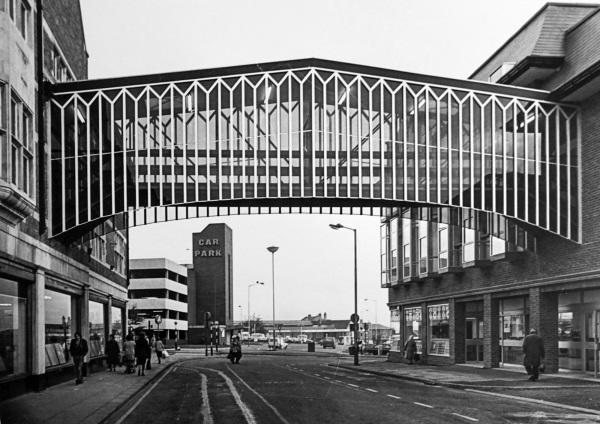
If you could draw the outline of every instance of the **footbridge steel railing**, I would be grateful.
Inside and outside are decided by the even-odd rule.
[[[149,222],[145,207],[220,207],[237,214],[255,207],[268,208],[268,213],[306,209],[318,213],[367,208],[371,214],[385,214],[397,207],[445,207],[476,211],[492,219],[500,218],[531,231],[548,231],[577,242],[580,236],[578,108],[548,101],[548,92],[470,81],[434,77],[313,59],[177,73],[63,83],[53,86],[49,113],[52,237],[73,233],[117,214],[128,213],[137,218],[132,225]]]

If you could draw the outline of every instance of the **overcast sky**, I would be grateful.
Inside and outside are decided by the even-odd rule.
[[[81,0],[87,47],[90,59],[89,77],[93,79],[209,68],[304,58],[318,58],[425,74],[465,79],[547,2],[536,0],[436,0],[368,0],[239,1],[145,0]],[[358,230],[358,310],[362,319],[388,325],[387,290],[380,288],[379,241],[379,219],[371,217],[300,215],[270,215],[181,221],[135,228],[130,233],[131,258],[165,257],[178,262],[191,262],[192,233],[202,231],[209,223],[224,222],[233,229],[234,303],[236,321],[248,313],[248,285],[261,280],[265,285],[251,287],[251,312],[268,321],[272,318],[271,254],[265,248],[273,245],[281,247],[275,255],[276,319],[299,319],[309,314],[327,313],[330,319],[348,319],[354,308],[353,277],[353,236],[350,230],[330,230],[328,223],[340,223]],[[576,3],[595,3],[580,0]]]

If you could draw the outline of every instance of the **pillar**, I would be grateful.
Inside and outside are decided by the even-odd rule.
[[[450,341],[450,356],[454,361],[454,363],[465,363],[465,345],[466,341],[465,326],[465,303],[456,302],[454,299],[450,299],[449,303],[450,323],[449,321]]]
[[[80,331],[82,336],[88,343],[88,348],[90,343],[89,320],[89,286],[84,286],[82,296],[80,302]],[[90,357],[89,351],[84,360],[83,372],[86,376],[88,372],[88,365]]]
[[[484,368],[495,368],[499,367],[500,360],[499,341],[500,330],[499,317],[499,303],[498,299],[494,299],[491,294],[486,294],[484,297],[484,333],[483,337],[484,341]]]
[[[538,330],[538,334],[543,338],[546,355],[545,359],[546,365],[546,372],[553,373],[558,373],[559,348],[559,344],[557,328],[558,328],[558,292],[541,292],[540,288],[531,288],[529,294],[529,319],[530,329],[534,328]]]
[[[34,391],[40,391],[45,389],[45,379],[42,377],[45,373],[45,357],[46,359],[45,347],[45,271],[39,268],[36,272],[31,294],[32,308],[31,322],[32,326],[32,364],[32,383]]]

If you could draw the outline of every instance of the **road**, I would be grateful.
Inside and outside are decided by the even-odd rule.
[[[372,375],[330,366],[340,360],[334,356],[245,355],[240,364],[232,364],[224,358],[178,355],[178,360],[155,382],[148,387],[111,418],[110,423],[124,424],[181,423],[387,423],[409,422],[414,423],[574,423],[596,422],[592,417],[549,406],[542,406],[521,401]]]

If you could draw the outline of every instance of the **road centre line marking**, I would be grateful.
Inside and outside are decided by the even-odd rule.
[[[326,376],[323,378],[330,380],[330,377],[326,377]]]
[[[429,408],[434,408],[433,406],[417,402],[413,402],[414,404]]]
[[[314,375],[318,377],[320,377],[320,375],[315,373]]]
[[[211,412],[208,395],[207,379],[206,375],[201,373],[202,401],[201,412],[203,419],[203,423],[213,424],[213,418]]]
[[[354,387],[359,387],[357,385],[353,384],[347,383],[348,385]]]
[[[394,395],[387,394],[389,395],[386,396],[396,399],[400,399],[402,398]]]
[[[366,389],[366,390],[372,392],[377,393],[379,392],[373,389],[367,388]]]
[[[466,416],[456,413],[452,413],[452,414],[462,418],[466,418],[465,419],[477,422],[480,420],[470,417]]]
[[[285,424],[289,424],[289,423],[273,405],[272,405],[262,396],[248,385],[236,372],[229,368],[229,371],[237,377],[239,381],[243,384],[252,392],[264,402],[275,414],[281,421],[281,422]]]
[[[342,381],[338,380],[332,380],[338,383],[344,383]]]
[[[150,387],[148,389],[132,407],[123,414],[119,420],[117,420],[116,424],[121,424],[137,407],[154,388],[175,368],[169,368],[159,379],[156,383],[151,383]]]

